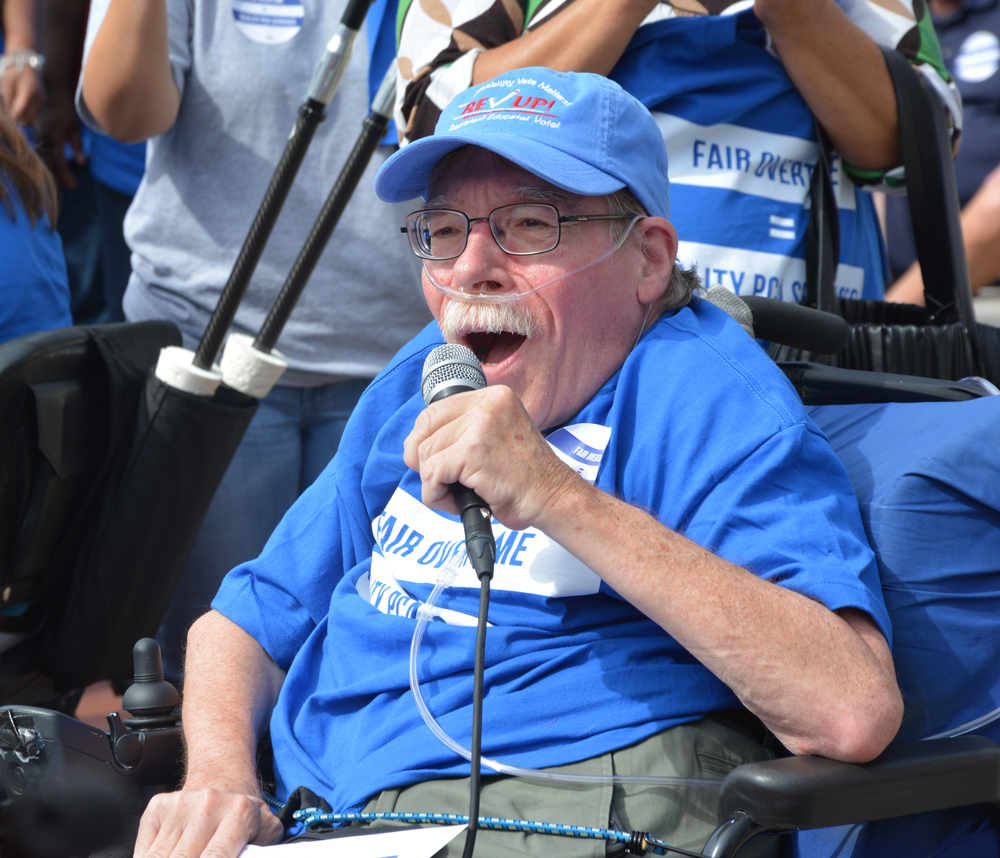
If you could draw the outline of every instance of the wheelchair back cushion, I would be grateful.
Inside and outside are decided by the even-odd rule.
[[[857,495],[866,532],[877,558],[886,603],[893,625],[893,655],[906,710],[897,740],[917,740],[966,723],[1000,707],[1000,515],[1000,445],[995,441],[1000,424],[1000,395],[963,402],[903,403],[818,406],[808,409],[845,466]],[[985,808],[975,807],[925,814],[863,825],[798,833],[791,854],[805,858],[890,858],[915,855],[956,858],[1000,853],[996,826]],[[1000,720],[979,731],[1000,742]]]
[[[866,532],[877,557],[886,603],[893,624],[893,654],[906,709],[898,740],[917,740],[964,723],[1000,707],[1000,520],[1000,446],[996,442],[1000,421],[1000,397],[986,397],[966,402],[821,406],[810,409],[812,417],[826,434],[848,472],[859,501]],[[982,731],[1000,742],[1000,721]]]

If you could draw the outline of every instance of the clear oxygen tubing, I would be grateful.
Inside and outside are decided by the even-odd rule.
[[[636,215],[629,223],[622,235],[608,251],[595,260],[575,270],[561,274],[527,291],[483,292],[476,287],[468,289],[460,285],[443,285],[434,278],[428,267],[429,260],[424,260],[423,267],[425,275],[430,283],[440,292],[451,298],[467,302],[500,303],[519,300],[536,293],[557,283],[575,276],[600,264],[609,258],[623,246],[636,223],[646,216]]]
[[[654,785],[678,787],[719,787],[723,779],[711,778],[629,775],[615,775],[611,776],[545,771],[508,765],[482,756],[481,764],[498,773],[536,780],[589,784]],[[457,754],[467,760],[471,760],[471,752],[449,736],[437,722],[429,710],[422,696],[418,679],[418,653],[427,624],[435,614],[435,604],[441,593],[454,582],[458,572],[457,567],[450,562],[443,567],[435,586],[426,602],[417,611],[417,622],[411,643],[409,663],[409,676],[410,686],[418,709],[425,723],[439,740]]]
[[[1000,707],[990,712],[973,720],[930,736],[924,737],[923,741],[952,738],[969,733],[973,732],[994,722],[1000,718]]]

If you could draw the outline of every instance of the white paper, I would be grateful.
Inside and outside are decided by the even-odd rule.
[[[468,827],[464,825],[435,825],[424,828],[334,838],[327,840],[305,841],[266,847],[247,845],[239,858],[430,858]]]

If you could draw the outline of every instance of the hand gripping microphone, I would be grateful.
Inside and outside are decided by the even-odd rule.
[[[423,368],[421,391],[426,406],[455,394],[484,388],[487,383],[480,362],[469,348],[456,344],[446,344],[436,348],[427,356]],[[495,541],[491,526],[491,512],[489,506],[473,491],[457,482],[450,487],[458,507],[464,528],[468,557],[479,579],[492,578],[496,553]]]

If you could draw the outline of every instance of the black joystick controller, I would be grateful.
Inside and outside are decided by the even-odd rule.
[[[125,692],[121,706],[133,716],[125,720],[124,724],[133,731],[144,731],[176,726],[179,716],[176,710],[180,703],[180,697],[175,687],[164,679],[161,652],[157,642],[151,638],[143,638],[136,643],[133,649],[134,673],[134,682]]]
[[[108,732],[52,710],[15,705],[0,706],[0,787],[8,798],[41,797],[53,782],[62,782],[94,792],[102,791],[117,796],[131,821],[119,838],[130,854],[140,813],[153,794],[177,787],[181,776],[182,735],[178,713],[179,695],[175,688],[163,679],[161,657],[156,641],[146,638],[134,646],[135,682],[123,697],[123,707],[134,716],[123,722],[118,712],[108,714]]]

